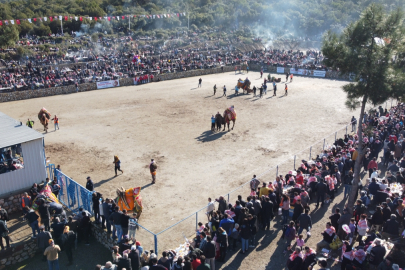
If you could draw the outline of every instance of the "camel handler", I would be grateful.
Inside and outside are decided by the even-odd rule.
[[[35,121],[33,121],[28,118],[28,121],[26,122],[26,126],[30,127],[28,128],[33,128],[34,122]]]
[[[155,161],[153,160],[155,159],[151,159],[151,162],[149,168],[150,166],[150,172],[152,176],[152,184],[155,184],[156,180],[157,169],[157,165]]]
[[[113,162],[115,165],[115,176],[117,176],[117,171],[121,171],[119,172],[123,173],[123,169],[122,171],[120,166],[121,162],[117,155],[114,156],[114,160]]]

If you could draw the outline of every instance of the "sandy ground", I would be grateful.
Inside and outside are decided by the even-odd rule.
[[[238,78],[249,77],[253,85],[259,86],[263,82],[259,73],[251,72],[247,75],[228,73],[202,76],[202,88],[197,88],[199,78],[195,77],[138,86],[124,87],[4,103],[0,105],[0,110],[14,118],[25,122],[28,117],[35,119],[39,110],[44,107],[60,118],[60,129],[53,133],[53,124],[45,138],[46,152],[52,163],[60,164],[63,172],[84,186],[87,176],[91,176],[97,190],[107,197],[114,197],[116,188],[122,186],[126,188],[141,186],[144,207],[141,224],[156,233],[206,205],[208,197],[217,198],[249,180],[253,174],[260,174],[335,131],[350,121],[351,116],[360,114],[350,111],[344,106],[345,96],[341,88],[346,82],[324,79],[296,77],[289,85],[289,96],[283,96],[285,83],[279,83],[276,98],[270,91],[261,99],[248,95],[235,96],[232,89]],[[222,113],[230,105],[236,106],[237,118],[234,130],[216,133],[210,131],[210,117],[218,111]],[[278,246],[271,246],[269,241],[276,237],[275,233],[263,236],[267,243],[256,256],[257,267],[250,268],[249,262],[238,260],[238,264],[248,263],[243,269],[263,269],[272,265],[268,259]],[[183,230],[177,228],[159,236],[161,246],[174,248],[180,243],[166,240],[174,235],[181,238]],[[150,185],[151,179],[148,167],[151,157],[158,161],[157,185]],[[120,156],[124,173],[114,178],[113,155]],[[262,180],[274,180],[274,173],[263,176]],[[227,85],[227,97],[222,97],[222,85]],[[41,125],[36,121],[34,128],[42,133]],[[220,88],[213,97],[213,84]],[[187,224],[194,226],[196,219],[192,217]],[[308,158],[307,151],[296,159]],[[246,187],[241,194],[245,197],[249,192]],[[292,165],[279,172],[284,174]],[[230,265],[222,269],[237,269]],[[199,220],[206,221],[200,214]]]

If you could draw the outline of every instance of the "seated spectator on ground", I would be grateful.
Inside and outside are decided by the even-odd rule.
[[[316,250],[317,253],[322,252],[320,251],[324,248],[329,248],[329,246],[332,242],[336,234],[336,230],[335,229],[331,224],[330,222],[327,222],[326,227],[326,229],[321,233],[324,239],[317,243]]]

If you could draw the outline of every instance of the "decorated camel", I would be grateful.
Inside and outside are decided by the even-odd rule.
[[[139,221],[139,219],[143,209],[142,202],[142,198],[140,195],[141,187],[131,188],[126,190],[122,187],[117,189],[116,194],[117,192],[118,199],[117,206],[119,207],[121,211],[123,210],[132,211],[137,214],[137,217]]]
[[[44,126],[44,131],[47,133],[49,121],[51,117],[51,114],[43,107],[38,114],[38,118],[43,126]]]
[[[251,82],[250,82],[247,77],[246,80],[242,81],[244,80],[239,79],[237,83],[237,87],[240,89],[244,89],[243,90],[244,95],[245,93],[249,93],[253,91],[254,90],[250,89]]]
[[[234,106],[232,105],[231,107],[226,109],[223,116],[224,120],[228,127],[228,131],[230,131],[230,129],[229,124],[231,120],[233,123],[232,131],[235,125],[236,119],[236,111],[234,110]],[[224,127],[223,131],[225,131],[225,125],[224,123]]]

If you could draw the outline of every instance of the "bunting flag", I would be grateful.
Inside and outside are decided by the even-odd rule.
[[[185,12],[180,13],[174,13],[158,14],[136,15],[126,15],[107,17],[84,17],[91,21],[92,20],[98,21],[105,20],[111,21],[111,19],[116,20],[125,20],[126,18],[130,19],[131,17],[136,18],[137,16],[148,19],[155,19],[172,18],[177,16],[178,18],[186,16]],[[15,24],[20,25],[22,21],[27,21],[30,23],[37,22],[38,18],[41,22],[43,21],[47,22],[49,17],[49,22],[57,21],[58,19],[61,21],[74,21],[72,20],[83,22],[83,17],[76,16],[60,15],[57,16],[43,17],[23,19],[17,19],[0,21],[0,26],[12,24],[13,25]]]

